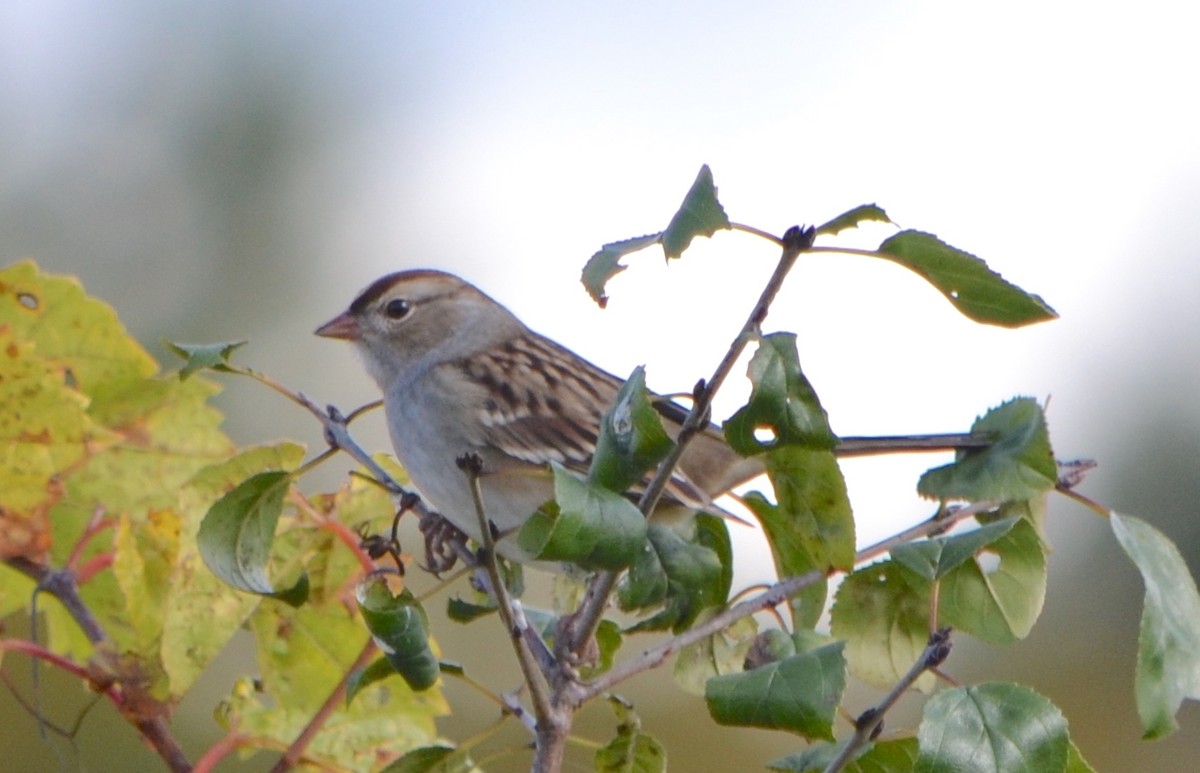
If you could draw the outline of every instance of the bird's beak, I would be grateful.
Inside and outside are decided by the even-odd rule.
[[[338,316],[316,329],[315,334],[323,337],[354,341],[360,340],[362,336],[358,319],[348,311]]]

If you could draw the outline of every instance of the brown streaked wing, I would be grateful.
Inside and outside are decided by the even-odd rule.
[[[556,461],[577,472],[586,472],[593,456],[602,416],[614,400],[623,381],[537,334],[531,332],[500,347],[458,363],[468,377],[485,388],[489,395],[481,412],[482,439],[512,457],[538,465]],[[682,467],[677,467],[665,491],[666,497],[694,509],[724,512],[713,506],[711,493],[705,490],[703,483],[694,481]],[[669,434],[675,436],[688,410],[671,402],[671,410],[665,410],[658,400],[655,405],[664,416]],[[701,443],[722,442],[717,434],[702,433],[696,440]],[[725,446],[721,456],[739,457]],[[636,494],[648,480],[632,488]]]
[[[468,377],[483,386],[489,394],[480,415],[484,440],[516,458],[540,465],[556,460],[569,468],[585,472],[593,455],[602,415],[614,398],[620,383],[617,378],[532,332],[496,348],[459,363]]]

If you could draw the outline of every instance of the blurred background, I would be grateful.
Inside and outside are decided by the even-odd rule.
[[[979,413],[1018,393],[1046,400],[1057,455],[1101,461],[1082,492],[1154,524],[1177,542],[1194,572],[1200,568],[1200,304],[1194,229],[1200,194],[1200,113],[1195,98],[1199,10],[1187,4],[848,2],[531,3],[69,2],[0,5],[0,265],[31,256],[47,271],[77,275],[169,367],[160,339],[193,342],[250,339],[239,360],[323,401],[350,407],[375,397],[350,348],[310,335],[375,277],[395,269],[429,266],[463,274],[530,323],[619,375],[646,363],[652,388],[678,392],[712,371],[773,268],[777,250],[746,235],[721,233],[667,267],[656,250],[632,256],[600,312],[581,289],[578,271],[600,244],[663,229],[702,163],[710,163],[730,218],[779,233],[794,223],[819,223],[855,205],[876,201],[900,225],[934,232],[1050,302],[1062,319],[1015,332],[970,324],[914,275],[884,261],[818,254],[800,262],[765,327],[799,331],[802,362],[841,435],[963,431]],[[1200,742],[1200,709],[1187,704],[1175,737],[1141,743],[1132,688],[1142,584],[1099,518],[1060,499],[1050,509],[1051,579],[1044,617],[1027,641],[1001,650],[960,640],[947,669],[962,679],[1031,683],[1066,712],[1076,744],[1098,770],[1193,771]],[[801,744],[782,734],[716,728],[665,672],[626,691],[678,770],[754,770]],[[159,770],[161,765],[105,705],[86,716],[74,743],[33,741],[36,724],[8,695],[0,698],[0,745],[12,770]],[[942,457],[849,462],[845,468],[865,544],[931,513],[914,494],[915,477]],[[242,444],[292,436],[318,445],[319,429],[295,408],[249,383],[232,381],[219,399],[229,434]],[[219,736],[210,712],[238,674],[254,670],[243,646],[233,646],[178,711],[176,724],[194,758]],[[485,675],[512,660],[486,620],[471,628],[434,624],[445,651]],[[453,686],[447,689],[459,712],[439,726],[459,740],[490,722],[492,707]],[[51,677],[47,713],[68,724],[87,699],[77,685]],[[760,542],[740,532],[741,585],[765,579]],[[839,243],[872,247],[895,229],[871,226]],[[594,708],[579,731],[606,740],[612,720]],[[386,448],[381,419],[359,430],[366,446]],[[734,383],[716,409],[726,417],[746,390]],[[263,754],[221,770],[264,770]],[[494,689],[515,685],[516,671],[496,673]],[[10,657],[3,667],[23,684],[24,665]],[[511,760],[490,770],[520,770],[527,762]]]

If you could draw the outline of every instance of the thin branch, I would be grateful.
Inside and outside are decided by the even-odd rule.
[[[948,531],[960,522],[968,518],[993,511],[1001,507],[1003,503],[997,500],[983,500],[964,506],[947,509],[939,508],[938,512],[926,520],[857,552],[855,561],[856,565],[872,559],[890,551],[894,547],[927,537],[935,536]]]
[[[296,739],[290,744],[281,757],[271,769],[271,773],[284,773],[290,770],[299,762],[310,743],[321,730],[337,707],[344,701],[349,677],[355,672],[368,666],[377,649],[372,640],[368,640],[352,665],[350,666],[318,710],[310,719]]]
[[[879,703],[863,712],[855,722],[855,732],[825,769],[823,773],[836,773],[844,769],[864,745],[874,738],[882,727],[884,716],[907,690],[928,670],[935,669],[945,661],[951,651],[950,628],[943,628],[932,633],[925,649],[907,672]]]
[[[877,454],[971,450],[977,450],[989,447],[995,441],[990,435],[979,433],[951,433],[943,434],[901,436],[861,437],[841,437],[834,451],[839,457],[852,457]]]
[[[459,459],[459,466],[467,476],[479,524],[483,553],[481,561],[487,574],[500,618],[510,638],[529,691],[539,726],[550,722],[553,714],[549,685],[533,654],[525,637],[523,627],[519,625],[513,612],[512,601],[500,571],[492,523],[487,519],[480,482],[483,461],[476,455],[468,455]]]
[[[698,389],[693,406],[676,439],[676,445],[664,460],[639,501],[639,507],[645,515],[652,512],[663,492],[682,456],[690,439],[708,426],[711,406],[713,399],[748,344],[758,336],[761,325],[768,313],[770,306],[799,255],[811,247],[814,234],[813,228],[791,227],[781,241],[783,252],[777,265],[749,316],[710,378]]]
[[[762,610],[776,606],[807,587],[826,578],[826,572],[814,570],[802,575],[785,579],[773,585],[762,593],[728,608],[705,621],[642,652],[639,656],[615,666],[589,683],[575,683],[566,689],[565,699],[574,707],[610,690],[616,685],[628,678],[659,665],[672,655],[685,647],[723,630],[740,620]]]

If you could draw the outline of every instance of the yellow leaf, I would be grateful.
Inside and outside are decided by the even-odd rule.
[[[22,261],[0,270],[0,323],[10,325],[17,339],[35,343],[39,356],[55,362],[64,368],[81,391],[87,393],[103,382],[150,376],[158,369],[155,361],[126,331],[109,305],[87,296],[76,278],[42,274],[32,261]]]
[[[0,557],[8,558],[16,556],[38,557],[49,547],[48,511],[63,495],[61,475],[116,438],[93,422],[86,412],[88,399],[66,384],[63,370],[39,357],[32,342],[13,340],[11,327],[0,324],[0,493]]]

